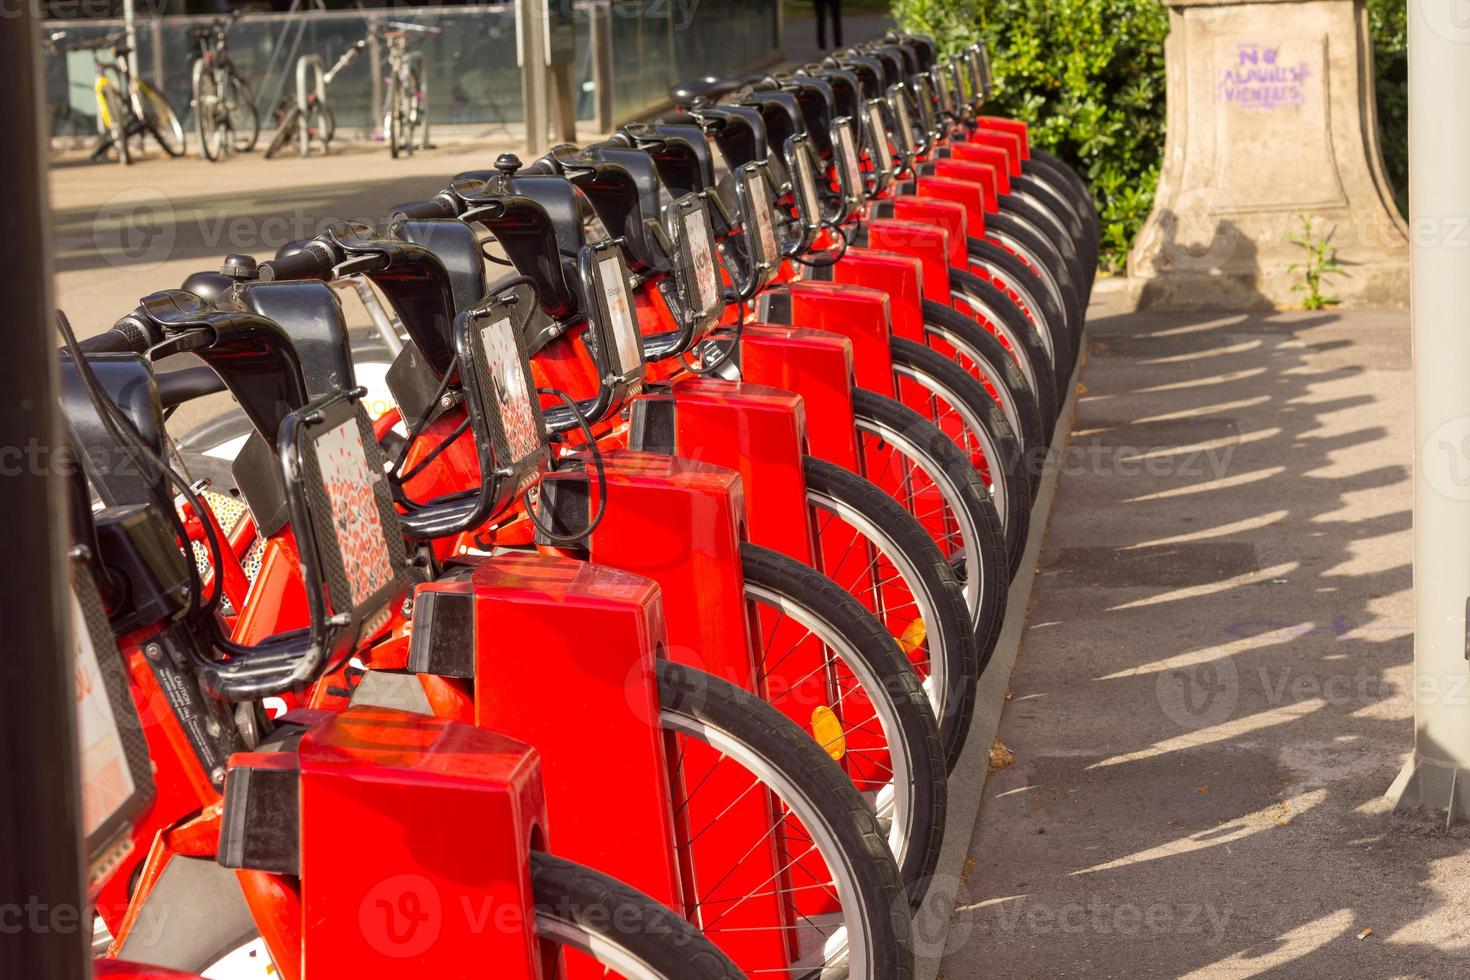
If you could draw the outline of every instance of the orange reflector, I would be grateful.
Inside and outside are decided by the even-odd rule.
[[[846,752],[845,737],[840,720],[830,708],[820,705],[813,709],[811,719],[811,729],[820,747],[835,760],[841,760]]]

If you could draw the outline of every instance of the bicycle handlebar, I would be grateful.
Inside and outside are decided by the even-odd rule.
[[[325,245],[314,240],[306,243],[298,252],[261,263],[257,269],[259,281],[291,281],[330,278],[337,260]]]
[[[89,41],[78,41],[67,45],[67,50],[100,50],[114,47],[126,39],[126,32],[114,32],[103,37]]]
[[[391,210],[395,220],[451,219],[459,216],[459,211],[454,202],[443,195],[437,195],[427,201],[397,205]]]
[[[158,341],[155,332],[146,320],[130,313],[121,319],[110,329],[99,335],[79,341],[78,347],[82,353],[143,353]]]

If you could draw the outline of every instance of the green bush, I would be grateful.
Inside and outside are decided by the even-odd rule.
[[[1407,216],[1408,149],[1407,144],[1407,28],[1405,0],[1368,0],[1367,4],[1374,54],[1376,104],[1382,149],[1388,178],[1393,188],[1397,204],[1401,212]]]
[[[1028,121],[1033,142],[1065,158],[1090,182],[1101,218],[1101,262],[1112,270],[1122,267],[1131,241],[1149,214],[1162,156],[1165,111],[1163,41],[1168,29],[1167,12],[1159,0],[894,0],[894,16],[905,29],[934,36],[947,54],[983,37],[989,44],[995,87],[994,111]]]
[[[1101,261],[1110,271],[1122,268],[1131,242],[1150,212],[1163,152],[1165,115],[1164,40],[1168,30],[1168,13],[1160,0],[893,0],[893,14],[903,28],[935,37],[946,55],[982,37],[989,45],[995,84],[994,111],[1028,121],[1034,142],[1066,159],[1090,182],[1101,218]],[[1388,176],[1405,211],[1407,175],[1406,0],[1367,0],[1375,52],[1378,112]]]

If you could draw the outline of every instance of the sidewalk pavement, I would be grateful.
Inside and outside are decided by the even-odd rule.
[[[1060,477],[998,737],[1015,760],[988,778],[945,948],[941,977],[1446,977],[1470,972],[1470,832],[1388,812],[1382,796],[1412,745],[1411,461],[1412,425],[1408,315],[1375,311],[1168,315],[1118,312],[1095,303],[1073,430],[1052,459]]]

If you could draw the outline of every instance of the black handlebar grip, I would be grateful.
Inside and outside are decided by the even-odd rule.
[[[456,218],[458,214],[453,202],[442,195],[437,195],[427,201],[397,205],[390,210],[396,219],[411,220]]]
[[[329,278],[335,262],[329,248],[314,240],[306,243],[301,250],[292,254],[261,263],[257,268],[259,281],[282,281],[321,280]]]
[[[78,346],[83,353],[143,353],[153,344],[153,331],[133,314],[122,318],[109,330],[99,335],[79,341]]]

